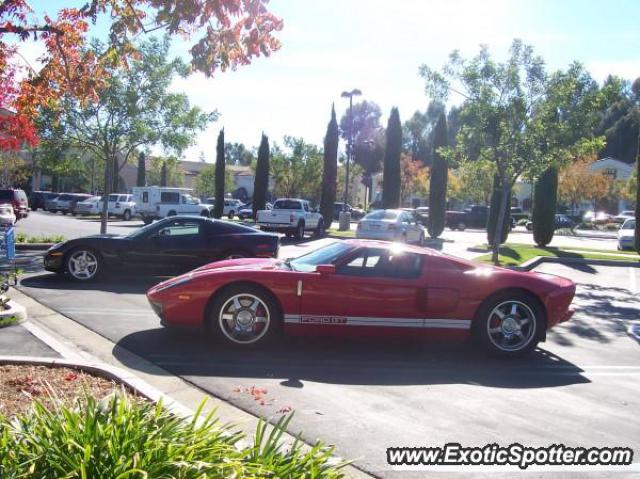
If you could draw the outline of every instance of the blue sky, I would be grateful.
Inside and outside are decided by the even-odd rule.
[[[382,107],[384,123],[392,106],[398,106],[402,120],[410,117],[416,109],[424,110],[429,101],[417,69],[422,63],[439,68],[445,63],[450,52],[458,48],[466,57],[475,54],[480,44],[487,44],[495,58],[504,57],[513,38],[521,38],[543,56],[550,70],[563,68],[575,60],[583,62],[595,78],[601,81],[610,73],[631,79],[640,76],[640,0],[385,0],[271,0],[270,9],[284,20],[284,29],[278,35],[284,46],[271,57],[259,59],[249,66],[208,79],[200,74],[174,81],[173,88],[188,94],[193,103],[206,110],[219,110],[220,119],[197,137],[197,144],[186,153],[186,159],[197,159],[202,150],[208,162],[214,160],[217,131],[224,126],[226,139],[256,146],[263,131],[279,143],[285,134],[303,137],[309,141],[321,144],[329,117],[331,102],[335,102],[338,115],[343,113],[348,103],[339,96],[344,89],[360,88],[364,99],[375,101]],[[54,12],[60,5],[82,5],[84,1],[39,0],[31,3],[37,11]],[[175,42],[173,48],[176,55],[185,55],[185,43]],[[37,47],[23,48],[26,57],[37,57]]]

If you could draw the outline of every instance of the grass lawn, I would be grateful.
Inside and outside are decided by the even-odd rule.
[[[537,256],[587,259],[628,260],[640,260],[640,257],[635,252],[623,251],[613,251],[584,248],[563,248],[551,247],[541,248],[530,245],[507,243],[500,247],[499,254],[499,261],[502,266],[517,266]],[[477,258],[474,260],[491,264],[491,251],[487,249],[488,253]],[[481,247],[486,247],[486,245],[482,245]]]
[[[331,228],[327,230],[327,234],[328,236],[344,238],[355,238],[355,232],[354,230],[350,230],[340,231],[340,230]]]

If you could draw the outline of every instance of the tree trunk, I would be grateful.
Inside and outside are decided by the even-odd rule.
[[[640,121],[639,119],[638,128],[637,144],[636,157],[636,194],[635,217],[636,220],[635,225],[634,237],[635,243],[635,249],[640,255]]]
[[[102,197],[101,225],[100,230],[100,234],[107,234],[108,209],[108,199],[111,192],[112,181],[113,167],[114,159],[108,154],[105,160],[105,168],[104,185]]]
[[[510,198],[509,191],[510,189],[508,183],[505,178],[501,178],[501,183],[500,187],[501,191],[501,195],[498,216],[496,219],[496,223],[494,233],[494,239],[492,247],[492,261],[495,265],[499,265],[499,250],[502,240],[505,215],[508,202]]]

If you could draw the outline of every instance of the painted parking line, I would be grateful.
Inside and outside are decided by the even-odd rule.
[[[57,310],[65,315],[84,314],[95,316],[156,316],[154,312],[150,310],[137,309],[125,310],[115,309],[103,310],[84,308],[61,308]]]

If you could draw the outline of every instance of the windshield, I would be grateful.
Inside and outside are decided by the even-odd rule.
[[[343,242],[336,242],[290,261],[288,263],[294,271],[309,272],[315,271],[317,265],[324,264],[331,264],[347,252],[353,249],[353,246]]]
[[[159,223],[152,223],[144,226],[139,229],[132,232],[127,235],[124,235],[125,237],[133,239],[134,238],[140,237],[151,231],[157,227]]]
[[[624,223],[621,229],[629,230],[630,229],[635,229],[635,224],[636,224],[635,220],[629,220]]]
[[[389,210],[379,210],[372,212],[365,216],[363,220],[396,220],[399,214],[399,211]]]
[[[289,200],[279,200],[274,203],[273,208],[274,209],[281,209],[294,210],[301,209],[301,205],[299,201]]]

